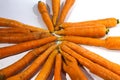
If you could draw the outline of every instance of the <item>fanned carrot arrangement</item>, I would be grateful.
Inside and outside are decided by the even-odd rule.
[[[42,18],[48,29],[48,30],[43,29],[38,27],[26,24],[16,20],[0,17],[0,44],[4,44],[5,43],[10,44],[14,43],[13,45],[9,46],[5,46],[0,48],[0,58],[1,60],[12,56],[17,55],[23,52],[28,51],[23,57],[10,65],[0,69],[0,80],[30,80],[33,76],[38,75],[33,79],[36,80],[48,80],[50,76],[51,73],[53,72],[52,76],[54,80],[63,80],[62,76],[62,72],[65,72],[65,74],[68,74],[71,80],[93,80],[93,78],[89,79],[90,74],[88,73],[90,72],[106,80],[120,80],[120,65],[116,63],[110,61],[106,59],[94,52],[90,51],[87,49],[81,46],[81,44],[84,45],[103,47],[108,49],[115,50],[120,50],[120,37],[118,36],[111,36],[105,37],[109,32],[109,28],[115,27],[118,23],[119,25],[119,20],[113,17],[101,19],[78,22],[65,22],[65,19],[71,8],[75,2],[75,0],[65,0],[65,3],[60,11],[61,6],[60,4],[61,0],[51,0],[52,10],[52,17],[51,19],[50,14],[46,7],[50,7],[45,4],[45,2],[40,1],[39,0],[37,5],[38,11],[41,15]],[[85,69],[85,71],[89,70],[86,75],[84,71]],[[84,70],[81,69],[85,66]],[[55,35],[59,35],[61,37],[59,37]],[[58,42],[62,42],[60,43],[58,45]],[[78,65],[80,64],[81,66]]]

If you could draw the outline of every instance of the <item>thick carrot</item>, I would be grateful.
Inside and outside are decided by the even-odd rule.
[[[54,80],[62,80],[61,69],[62,71],[62,57],[60,53],[56,55],[55,65],[54,72]]]
[[[60,17],[55,28],[57,31],[59,29],[59,25],[61,25],[64,21],[66,17],[66,16],[73,4],[74,4],[75,0],[66,0],[65,4],[61,12]]]
[[[76,43],[68,42],[64,42],[65,46],[66,45],[81,55],[85,57],[98,64],[110,70],[119,75],[120,75],[120,65],[110,61],[100,56],[95,53],[84,48],[80,46],[75,44]]]
[[[49,13],[48,14],[47,8],[44,2],[40,1],[38,3],[38,9],[41,14],[42,18],[50,32],[53,32],[54,31],[54,27],[50,18]]]
[[[63,37],[59,37],[58,40],[67,41],[73,42],[79,44],[83,44],[95,46],[104,46],[105,44],[105,40],[93,38],[86,37],[72,36],[61,36]]]
[[[31,63],[29,62],[31,62],[36,58],[42,53],[49,47],[55,43],[50,43],[45,45],[44,45],[29,52],[22,58],[9,66],[4,68],[0,70],[0,77],[4,78],[5,79],[9,77],[14,75],[23,69],[29,64]]]
[[[60,27],[64,28],[71,27],[75,27],[73,26],[77,27],[81,27],[85,25],[97,24],[95,23],[100,24],[102,24],[109,28],[111,27],[115,27],[119,22],[119,20],[115,18],[106,18],[104,19],[92,20],[88,21],[78,22],[72,22],[74,23],[70,22],[65,22],[60,25]]]
[[[52,9],[53,13],[52,20],[54,26],[55,26],[59,15],[60,9],[60,0],[52,0]]]
[[[30,80],[30,78],[34,76],[34,74],[38,71],[40,67],[45,61],[53,50],[58,46],[56,44],[54,45],[49,48],[37,58],[36,58],[30,66],[25,70],[19,73],[18,74],[8,78],[5,80]]]
[[[0,59],[6,57],[17,54],[24,51],[34,48],[41,46],[45,44],[56,40],[56,37],[55,36],[51,36],[46,38],[30,41],[26,42],[14,45],[6,47],[0,48]]]
[[[70,37],[70,35],[74,36],[78,36],[91,37],[101,37],[105,36],[106,32],[108,32],[108,28],[107,30],[106,27],[104,25],[98,24],[97,25],[91,26],[87,25],[89,26],[83,27],[72,27],[66,28],[62,30],[54,32],[57,34],[64,35],[69,35]]]
[[[9,36],[6,35],[0,36],[0,43],[19,43],[29,41],[43,38],[51,36],[52,35],[46,32],[31,32],[33,33],[25,34],[20,36],[16,35],[17,36],[13,35],[7,35]],[[14,32],[14,34],[15,34],[15,33]]]
[[[47,80],[51,72],[53,64],[54,64],[55,58],[58,53],[58,50],[57,49],[53,51],[48,58],[42,68],[39,73],[35,79],[36,80]]]
[[[65,45],[61,45],[61,49],[66,52],[68,53],[77,59],[79,62],[81,64],[88,68],[91,72],[101,77],[106,80],[119,80],[120,78],[120,76],[117,74],[102,66],[96,63],[95,63],[88,59],[80,55]],[[112,65],[111,67],[113,67]]]
[[[70,76],[72,80],[88,80],[86,76],[79,67],[77,62],[76,59],[65,52],[63,51],[61,51],[61,53],[65,59],[65,64],[64,62],[63,68],[67,73],[68,71],[68,73]]]

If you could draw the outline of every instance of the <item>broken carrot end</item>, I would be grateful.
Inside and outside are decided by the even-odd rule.
[[[119,24],[120,22],[118,18],[117,20],[117,24]]]
[[[106,28],[106,34],[108,34],[109,30],[109,28]]]

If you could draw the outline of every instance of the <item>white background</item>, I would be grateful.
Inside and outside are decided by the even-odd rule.
[[[119,0],[76,0],[75,4],[74,5],[70,11],[65,21],[70,22],[82,21],[96,19],[100,19],[110,17],[114,17],[118,19],[120,19],[120,7]],[[44,22],[42,20],[40,15],[37,10],[37,2],[40,0],[0,0],[0,17],[3,17],[17,20],[24,23],[32,25],[46,29]],[[89,46],[81,45],[84,47],[94,52],[95,52],[100,55],[113,62],[120,64],[120,51],[118,50],[110,50],[100,47]],[[13,63],[19,59],[23,56],[24,56],[26,52],[23,53],[18,55],[13,56],[3,59],[0,60],[0,69],[1,69]],[[108,35],[106,36],[119,36],[120,34],[120,25],[118,25],[115,27],[110,29],[110,31]],[[97,76],[91,73],[95,80],[104,80]],[[4,44],[0,43],[0,47],[8,46],[13,44]],[[50,6],[50,0],[41,0],[45,2],[47,2]],[[34,78],[30,79],[33,80],[34,80]],[[63,1],[65,0],[61,0]],[[67,79],[69,80],[69,78]]]

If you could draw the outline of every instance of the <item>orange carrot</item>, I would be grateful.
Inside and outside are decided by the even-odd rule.
[[[66,17],[66,16],[73,4],[74,4],[75,0],[66,0],[65,4],[61,12],[60,17],[55,28],[57,31],[59,29],[59,25],[61,25],[64,21]]]
[[[120,75],[120,65],[110,61],[100,56],[95,53],[84,48],[80,46],[75,44],[76,43],[68,42],[64,42],[65,46],[66,45],[81,55],[87,58],[88,59],[89,59],[94,62],[110,70],[119,75]]]
[[[33,33],[25,34],[24,34],[20,36],[16,35],[17,36],[13,35],[7,35],[9,36],[6,35],[0,36],[0,43],[19,43],[33,40],[44,38],[52,35],[48,34],[50,33],[44,32],[31,32]]]
[[[98,24],[93,26],[79,27],[72,27],[66,28],[62,30],[54,32],[57,34],[64,35],[80,36],[89,37],[101,37],[105,36],[106,32],[108,32],[108,31],[104,25]]]
[[[95,63],[88,59],[80,55],[65,45],[61,45],[61,49],[66,52],[68,53],[77,59],[79,62],[81,64],[88,68],[91,72],[101,77],[106,80],[119,80],[120,78],[120,76],[117,74],[116,74],[108,69],[103,67],[104,66],[98,65],[100,64]],[[112,64],[111,67],[113,67]],[[88,55],[88,54],[87,53],[87,55]]]
[[[88,80],[86,76],[79,67],[77,62],[76,59],[65,52],[63,51],[61,51],[61,53],[65,59],[65,61],[63,65],[63,69],[69,74],[72,80]]]
[[[16,75],[13,76],[6,79],[7,80],[30,80],[30,78],[34,76],[34,74],[38,71],[40,67],[45,61],[50,54],[57,46],[58,45],[54,45],[49,48],[37,58],[33,61],[33,62],[28,68],[21,72]]]
[[[62,66],[62,57],[60,53],[56,55],[55,65],[54,74],[54,80],[62,80],[61,72],[62,68],[61,70]]]
[[[71,27],[81,27],[85,25],[97,24],[95,23],[100,24],[102,24],[109,28],[111,27],[115,27],[119,22],[119,20],[115,18],[106,18],[104,19],[92,20],[88,21],[78,22],[72,22],[74,23],[70,22],[66,22],[61,24],[60,27],[64,28]]]
[[[6,47],[0,48],[0,59],[8,56],[14,55],[21,52],[34,48],[41,46],[45,44],[56,40],[56,37],[55,36],[51,36],[46,38],[30,41],[26,42],[15,45],[10,46]]]
[[[49,75],[50,75],[50,73],[52,69],[53,63],[54,65],[55,58],[58,52],[57,48],[56,50],[53,51],[48,58],[40,71],[40,72],[37,76],[35,80],[47,80]]]
[[[60,0],[52,0],[52,8],[53,14],[52,19],[53,25],[56,25],[57,20],[59,15],[60,9]]]
[[[73,42],[79,44],[83,44],[95,46],[102,46],[102,48],[105,44],[105,41],[101,39],[92,38],[86,37],[72,36],[61,36],[63,37],[59,37],[58,40],[67,41]]]
[[[22,58],[9,66],[4,68],[0,70],[0,77],[1,77],[5,79],[9,77],[14,75],[23,69],[29,64],[31,63],[29,62],[31,62],[36,58],[49,47],[55,43],[50,43],[45,45],[44,45],[29,52]]]
[[[48,14],[47,8],[44,2],[40,1],[38,3],[38,9],[41,14],[42,18],[50,32],[53,32],[54,31],[54,27],[50,18],[49,13]]]

